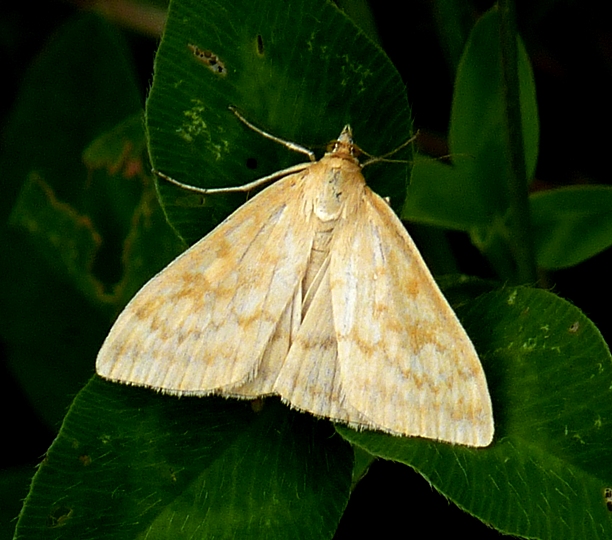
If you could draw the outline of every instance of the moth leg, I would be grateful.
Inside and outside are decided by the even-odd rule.
[[[252,130],[258,133],[264,137],[276,142],[294,151],[307,155],[311,162],[315,162],[316,158],[314,152],[296,143],[282,139],[266,132],[256,126],[250,122],[238,112],[236,108],[231,105],[229,108],[239,120]]]

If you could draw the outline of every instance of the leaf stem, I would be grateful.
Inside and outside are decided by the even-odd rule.
[[[520,283],[536,283],[537,275],[528,196],[522,125],[517,55],[517,35],[515,14],[513,0],[499,0],[500,16],[500,34],[503,86],[505,90],[505,115],[507,126],[510,170],[509,181],[510,209],[509,219],[510,235],[510,247],[514,255],[517,266],[516,280]]]

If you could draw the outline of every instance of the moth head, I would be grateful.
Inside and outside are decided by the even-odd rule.
[[[347,124],[343,129],[337,140],[331,142],[328,146],[327,151],[327,155],[331,155],[335,157],[348,157],[355,160],[361,152],[358,146],[354,144],[351,127]]]

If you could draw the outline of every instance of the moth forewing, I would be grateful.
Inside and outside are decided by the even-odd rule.
[[[403,225],[384,200],[366,187],[363,206],[353,222],[340,229],[330,252],[331,292],[343,386],[346,390],[346,401],[384,431],[406,435],[415,435],[474,446],[486,446],[491,442],[493,434],[492,409],[484,372],[472,343],[433,279],[422,258]]]
[[[210,233],[182,254],[143,287],[121,313],[101,348],[97,362],[97,373],[112,380],[148,386],[172,393],[206,395],[247,382],[255,376],[260,361],[286,306],[290,301],[307,266],[312,237],[307,224],[298,235],[292,223],[300,213],[299,197],[285,197],[295,191],[302,191],[296,174],[271,185],[241,207]]]

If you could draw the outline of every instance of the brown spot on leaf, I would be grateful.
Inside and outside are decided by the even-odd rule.
[[[225,76],[227,72],[225,65],[220,59],[219,57],[209,50],[202,49],[193,44],[188,44],[188,47],[192,52],[195,58],[208,68],[214,73],[221,76]]]

